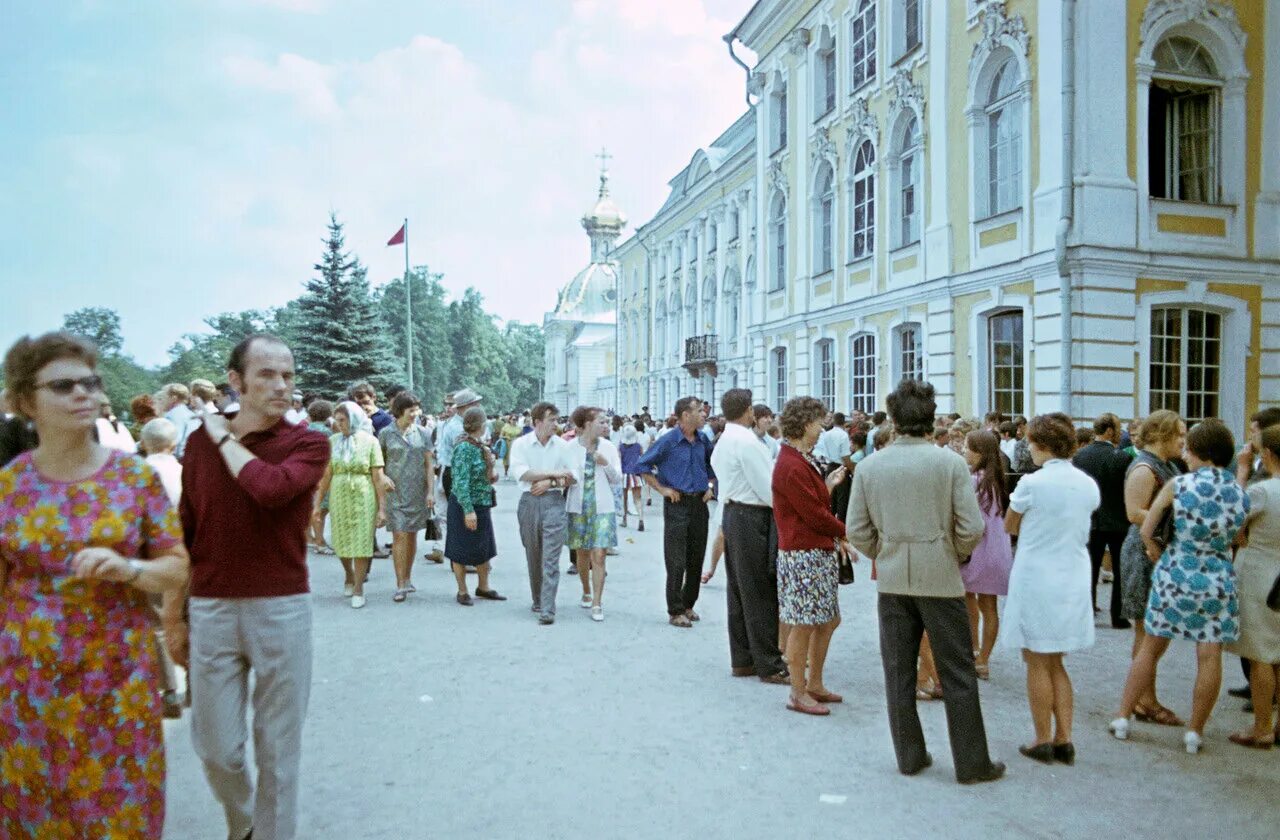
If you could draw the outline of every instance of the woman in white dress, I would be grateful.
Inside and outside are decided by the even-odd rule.
[[[1094,643],[1090,558],[1087,549],[1092,513],[1100,505],[1100,493],[1094,480],[1069,462],[1076,446],[1075,429],[1067,416],[1057,413],[1034,417],[1027,430],[1031,456],[1039,471],[1023,476],[1011,497],[1005,530],[1019,537],[997,644],[1005,649],[1020,649],[1027,668],[1027,692],[1035,735],[1034,743],[1018,748],[1023,755],[1044,763],[1073,764],[1075,751],[1072,743],[1073,689],[1062,660],[1066,653],[1087,648]]]

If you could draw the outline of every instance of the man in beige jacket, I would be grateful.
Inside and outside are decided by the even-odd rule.
[[[983,537],[984,525],[967,465],[955,452],[933,446],[930,439],[936,406],[931,384],[905,379],[888,398],[889,413],[899,436],[892,445],[863,460],[855,471],[847,522],[850,543],[876,562],[881,649],[890,727],[900,773],[913,776],[931,764],[916,708],[917,658],[923,631],[928,632],[942,686],[957,781],[965,784],[1001,778],[1006,766],[990,760],[982,717],[960,567]]]

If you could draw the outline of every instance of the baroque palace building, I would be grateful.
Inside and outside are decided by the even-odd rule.
[[[1280,4],[1250,0],[758,0],[725,40],[746,71],[749,110],[672,179],[667,203],[610,255],[618,268],[616,408],[664,414],[685,393],[715,401],[729,387],[746,386],[776,408],[793,396],[812,393],[834,409],[874,411],[902,377],[929,378],[944,412],[1030,414],[1061,410],[1082,421],[1109,410],[1127,418],[1170,407],[1192,420],[1220,415],[1238,435],[1259,406],[1280,404],[1280,84],[1267,76],[1280,65]],[[743,46],[758,56],[751,67],[737,57]]]

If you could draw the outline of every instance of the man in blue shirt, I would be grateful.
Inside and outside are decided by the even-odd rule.
[[[700,576],[708,535],[708,502],[711,498],[714,476],[710,464],[712,441],[699,431],[706,421],[705,405],[695,397],[684,397],[677,401],[674,412],[679,425],[657,439],[637,462],[645,470],[644,480],[664,498],[664,556],[666,568],[666,595],[670,625],[687,628],[700,618],[693,608],[700,590]]]

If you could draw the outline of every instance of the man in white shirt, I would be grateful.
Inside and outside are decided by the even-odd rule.
[[[533,433],[520,436],[511,443],[509,475],[516,480],[521,491],[517,512],[520,537],[525,550],[532,598],[532,611],[539,613],[539,624],[546,625],[554,624],[560,558],[567,536],[567,516],[565,508],[565,491],[573,482],[573,466],[571,462],[571,445],[555,434],[555,427],[559,414],[558,408],[549,402],[538,402],[531,409]]]
[[[757,438],[766,448],[772,459],[776,460],[780,450],[780,442],[769,434],[768,432],[774,421],[774,416],[772,411],[766,404],[761,403],[753,405],[752,410],[754,418],[752,430]]]
[[[737,676],[757,676],[766,683],[787,684],[790,678],[778,646],[778,602],[776,576],[777,535],[772,510],[772,459],[753,432],[752,391],[739,388],[728,390],[722,397],[722,411],[727,423],[711,457],[711,465],[719,484],[727,579],[727,609],[732,675]]]
[[[303,404],[303,394],[295,391],[292,395],[292,401],[291,408],[284,413],[285,420],[290,423],[296,425],[307,422],[308,416]]]
[[[179,383],[171,383],[163,386],[162,393],[165,400],[163,416],[172,423],[177,431],[176,456],[180,459],[184,453],[186,441],[193,429],[197,428],[199,424],[194,413],[189,406],[190,394],[188,387]]]
[[[833,427],[823,432],[814,448],[815,453],[826,459],[833,470],[843,465],[847,472],[847,478],[831,491],[833,513],[842,521],[845,521],[855,465],[852,456],[851,440],[846,428],[846,419],[844,414],[838,412],[833,415]]]
[[[110,401],[104,398],[96,424],[99,443],[104,446],[132,454],[137,452],[137,446],[129,430],[114,415]]]

